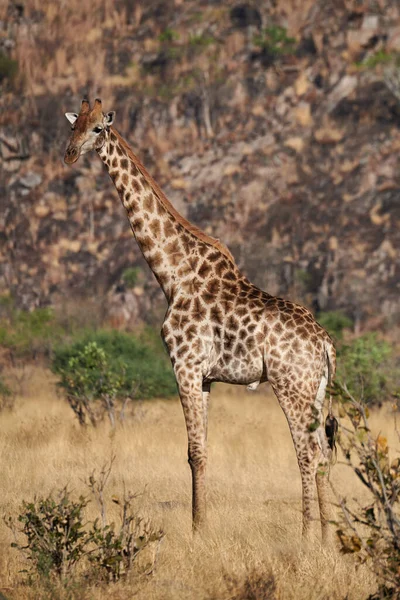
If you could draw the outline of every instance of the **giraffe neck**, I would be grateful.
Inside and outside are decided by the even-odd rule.
[[[158,186],[120,135],[112,127],[104,144],[98,153],[106,167],[126,210],[133,233],[143,255],[150,267],[169,301],[184,281],[197,265],[199,255],[205,255],[211,250],[230,262],[237,269],[231,254],[219,241],[205,234],[182,217],[165,197]]]

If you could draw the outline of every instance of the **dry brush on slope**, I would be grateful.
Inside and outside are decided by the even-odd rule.
[[[1,9],[0,84],[2,89],[0,130],[1,194],[4,233],[0,264],[0,289],[11,289],[20,307],[56,303],[66,295],[102,293],[106,307],[113,306],[113,319],[133,323],[148,312],[148,297],[153,306],[163,306],[154,282],[146,271],[113,191],[94,156],[86,159],[76,169],[67,171],[60,162],[68,130],[62,112],[76,109],[83,95],[102,95],[105,107],[116,109],[118,128],[134,145],[178,209],[229,245],[240,265],[255,282],[274,294],[288,295],[318,309],[344,308],[355,320],[371,318],[379,307],[378,327],[391,327],[398,322],[398,251],[399,137],[400,106],[396,73],[400,45],[399,38],[400,17],[398,3],[392,0],[335,3],[318,0],[241,3],[189,1],[134,3],[120,1],[92,3],[27,0],[18,4],[11,1]],[[124,271],[133,265],[143,268],[146,276],[130,290],[123,281]]]

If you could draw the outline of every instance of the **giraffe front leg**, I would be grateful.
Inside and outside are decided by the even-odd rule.
[[[204,524],[206,517],[206,491],[205,480],[207,457],[206,439],[207,435],[207,421],[208,391],[202,392],[202,378],[200,370],[178,369],[175,371],[186,424],[188,439],[188,460],[192,475],[192,508],[193,530],[197,530]]]

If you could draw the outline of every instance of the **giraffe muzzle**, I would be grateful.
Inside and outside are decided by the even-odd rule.
[[[64,156],[64,160],[66,164],[71,164],[75,163],[78,159],[80,155],[80,149],[75,146],[71,146],[67,148],[67,149]]]

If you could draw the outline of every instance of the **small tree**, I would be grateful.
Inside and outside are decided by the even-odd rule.
[[[123,384],[123,369],[119,375],[112,369],[105,351],[94,342],[90,342],[68,360],[67,364],[59,368],[58,372],[61,377],[59,385],[66,393],[68,401],[78,418],[81,424],[85,424],[88,417],[94,427],[104,413],[108,414],[111,426],[115,428],[115,403],[121,392]]]
[[[350,508],[346,499],[339,500],[343,515],[337,531],[343,553],[354,553],[359,560],[370,564],[379,582],[378,592],[373,599],[400,598],[400,456],[390,460],[387,439],[381,435],[374,437],[371,432],[368,421],[368,409],[351,394],[347,387],[337,385],[341,404],[350,424],[350,428],[341,423],[339,442],[347,463],[351,467],[358,478],[369,492],[369,501],[365,504],[357,503],[356,508]]]

